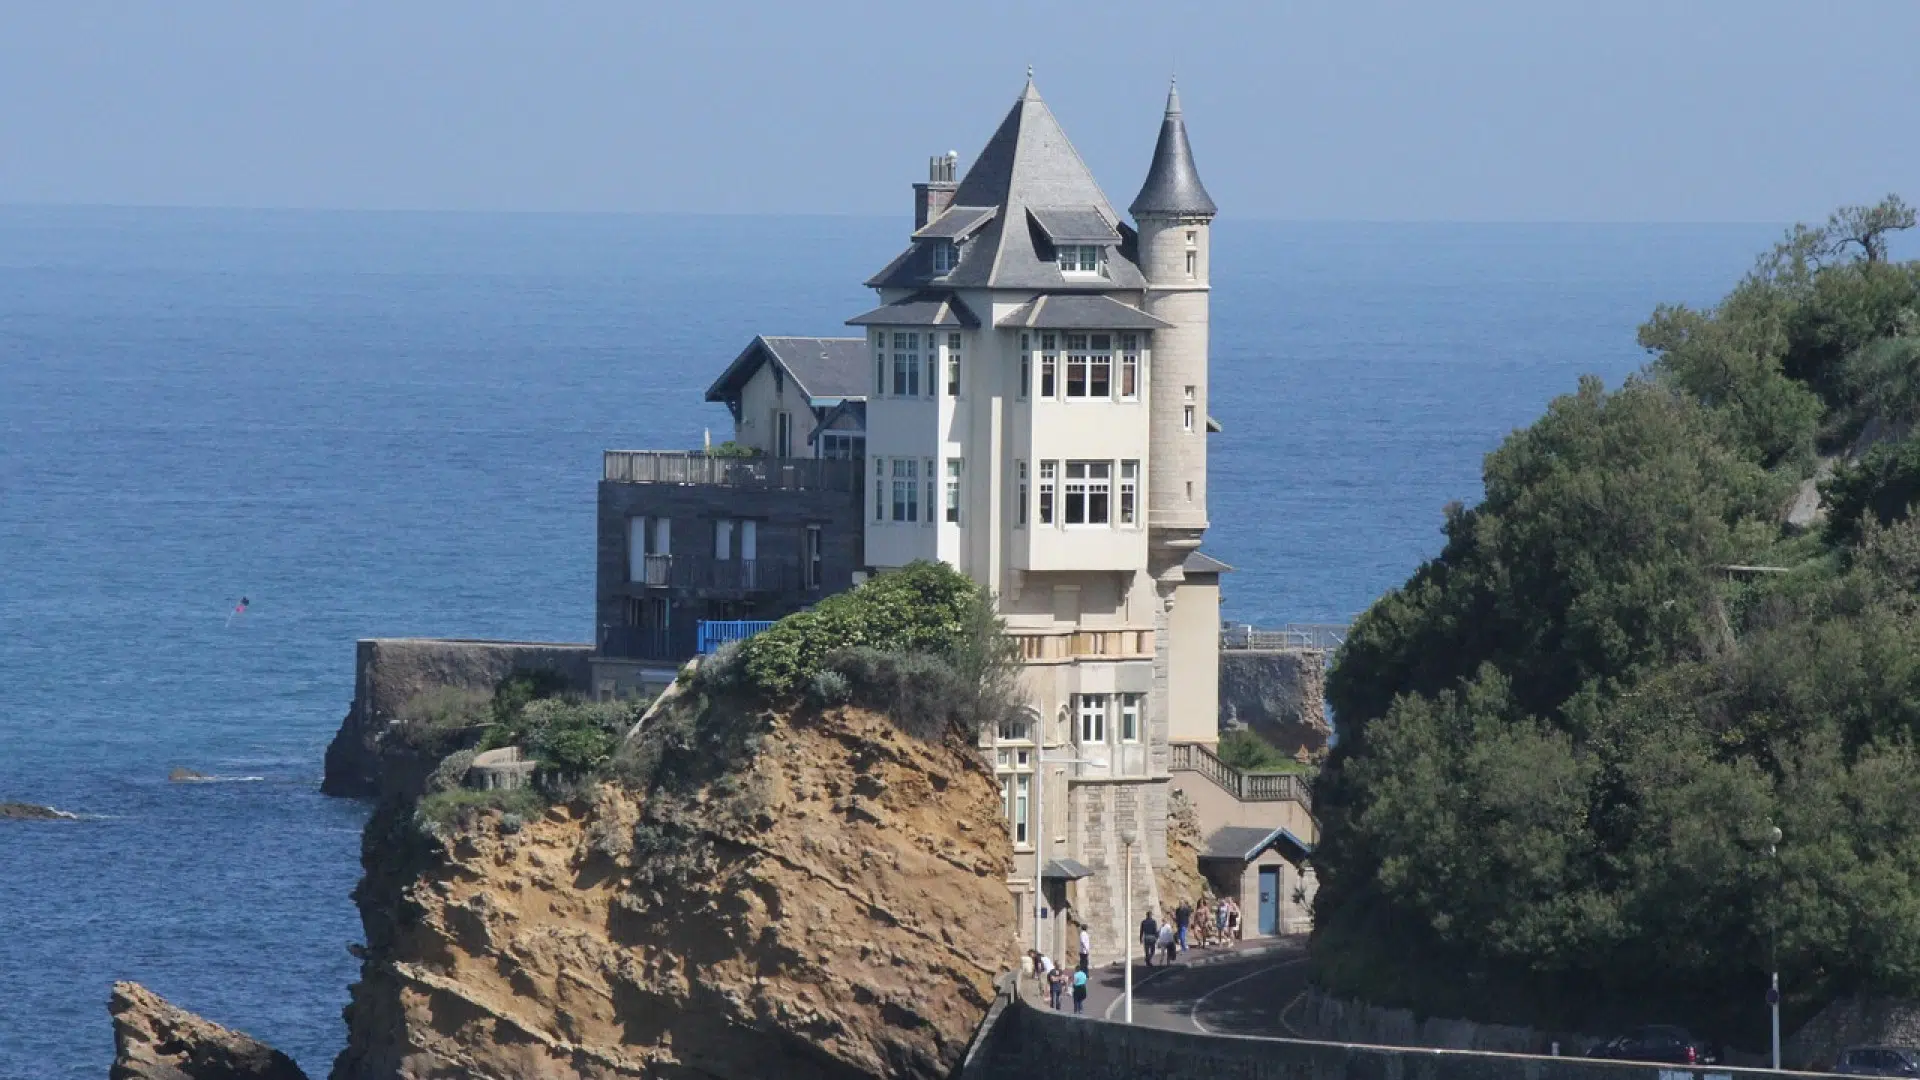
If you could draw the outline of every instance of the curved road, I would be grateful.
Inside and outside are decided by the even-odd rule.
[[[1296,1036],[1283,1015],[1305,989],[1305,939],[1284,939],[1277,943],[1245,947],[1232,953],[1189,953],[1171,967],[1135,968],[1134,1022],[1142,1026],[1219,1035]],[[1095,970],[1087,1007],[1088,1016],[1116,1021],[1123,1019],[1123,972],[1115,967]]]

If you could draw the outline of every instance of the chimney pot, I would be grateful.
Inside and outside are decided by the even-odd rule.
[[[914,228],[916,232],[938,217],[951,205],[956,190],[957,152],[949,151],[946,155],[930,157],[928,161],[928,181],[914,184]]]

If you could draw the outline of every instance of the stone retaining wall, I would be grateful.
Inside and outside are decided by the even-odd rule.
[[[989,1080],[1020,1080],[1041,1075],[1051,1080],[1427,1080],[1776,1080],[1813,1074],[1730,1068],[1687,1068],[1662,1065],[1468,1051],[1377,1046],[1289,1039],[1212,1036],[1107,1022],[1034,1008],[1018,999],[1003,1014],[992,1036],[990,1063],[980,1074]]]
[[[523,671],[554,673],[568,689],[584,695],[591,691],[591,644],[580,644],[403,638],[399,639],[363,639],[356,644],[355,697],[341,728],[327,750],[322,792],[339,796],[371,796],[379,794],[384,784],[383,738],[406,702],[423,691],[445,687],[490,691],[509,675]]]

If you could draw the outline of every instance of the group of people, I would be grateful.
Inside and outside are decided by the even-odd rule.
[[[1157,955],[1164,966],[1174,962],[1178,953],[1194,947],[1225,946],[1240,938],[1240,906],[1230,897],[1215,898],[1205,894],[1196,906],[1182,902],[1165,921],[1157,920],[1151,910],[1140,924],[1139,933],[1148,968],[1153,966]],[[1082,1015],[1090,981],[1090,933],[1083,923],[1078,932],[1078,964],[1070,971],[1062,969],[1051,957],[1036,950],[1027,951],[1034,975],[1044,983],[1052,1009],[1061,1009],[1063,999],[1070,995],[1074,1013]]]
[[[1210,896],[1203,896],[1197,908],[1182,902],[1167,920],[1159,922],[1150,911],[1139,925],[1139,936],[1147,967],[1153,967],[1157,955],[1163,964],[1172,964],[1178,953],[1196,946],[1204,948],[1227,945],[1240,938],[1240,908],[1231,897],[1222,897],[1216,901]]]

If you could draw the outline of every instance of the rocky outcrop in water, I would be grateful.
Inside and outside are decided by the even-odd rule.
[[[308,1080],[289,1057],[243,1034],[211,1022],[175,1006],[137,983],[121,982],[113,985],[109,1006],[114,1028],[115,1058],[109,1074],[111,1080]]]
[[[529,819],[488,810],[452,827],[429,826],[404,802],[377,809],[363,852],[367,875],[357,893],[367,934],[366,956],[348,1008],[349,1045],[335,1064],[336,1077],[799,1077],[945,1077],[959,1061],[994,996],[993,978],[1012,961],[1012,912],[1005,883],[1011,856],[997,784],[972,741],[957,733],[923,742],[871,712],[838,708],[823,714],[657,719],[641,737],[637,779],[603,785]]]
[[[77,820],[77,815],[42,805],[17,802],[0,802],[0,820],[39,821],[68,821]]]

